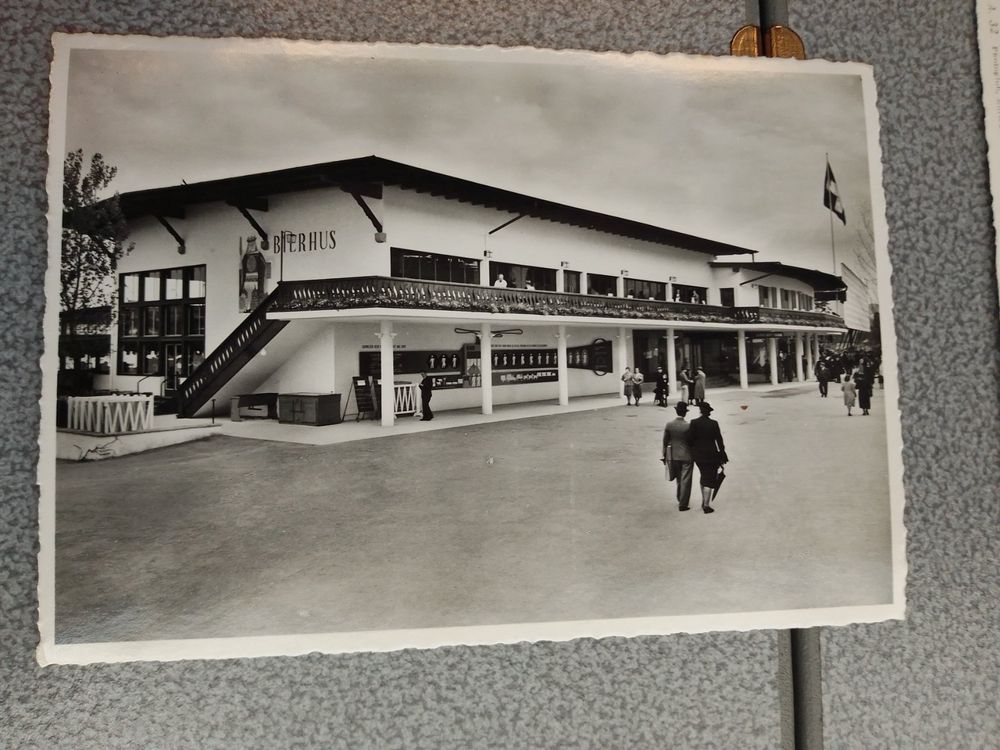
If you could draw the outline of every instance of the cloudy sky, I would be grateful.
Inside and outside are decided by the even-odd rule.
[[[729,59],[518,52],[493,49],[479,54],[451,49],[300,45],[241,45],[189,40],[184,48],[166,49],[162,40],[143,50],[75,49],[71,55],[66,120],[66,148],[101,153],[120,169],[114,188],[120,192],[237,175],[373,154],[547,199],[614,214],[758,250],[761,258],[832,271],[829,214],[822,204],[825,153],[829,153],[848,215],[847,228],[836,222],[838,258],[843,261],[857,241],[858,215],[870,205],[865,116],[859,76],[829,73],[836,68],[768,61],[748,72],[744,62]]]

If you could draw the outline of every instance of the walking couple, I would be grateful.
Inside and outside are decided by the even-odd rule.
[[[685,419],[688,409],[688,404],[681,400],[674,408],[678,416],[667,424],[663,436],[663,450],[661,461],[666,465],[668,481],[677,481],[677,498],[680,511],[688,511],[692,484],[693,464],[699,468],[703,513],[715,512],[710,504],[724,477],[721,467],[729,461],[718,423],[709,416],[713,409],[707,401],[701,401],[698,406],[702,415],[689,423]]]

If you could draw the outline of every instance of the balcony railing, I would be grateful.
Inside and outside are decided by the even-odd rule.
[[[728,307],[688,303],[481,286],[477,285],[371,276],[282,282],[268,313],[340,310],[363,308],[388,308],[505,314],[642,319],[731,324],[768,324],[843,327],[843,321],[839,316],[814,312]]]

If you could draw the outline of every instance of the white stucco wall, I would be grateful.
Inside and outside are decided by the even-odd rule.
[[[383,274],[388,274],[388,246],[375,243],[375,229],[352,197],[338,189],[332,188],[271,196],[268,212],[250,211],[271,238],[271,247],[262,253],[271,267],[266,292],[274,290],[281,273],[281,257],[273,238],[283,232],[301,233],[305,250],[299,250],[299,241],[294,242],[297,250],[284,253],[283,271],[285,280]],[[134,250],[120,262],[119,273],[125,273],[204,264],[206,268],[206,324],[205,339],[207,351],[214,349],[248,314],[239,312],[239,243],[256,232],[236,208],[220,203],[188,206],[185,219],[167,219],[186,241],[186,254],[178,254],[176,240],[152,217],[137,218],[131,225],[130,241],[136,244]],[[335,231],[336,247],[309,250],[309,233]],[[382,212],[381,201],[366,199],[377,216]],[[117,330],[113,330],[111,339],[117,342]]]
[[[813,287],[802,281],[774,274],[765,276],[760,270],[755,269],[751,266],[745,266],[734,272],[732,268],[716,267],[711,269],[713,278],[712,285],[715,292],[721,288],[730,287],[734,288],[735,306],[740,307],[758,307],[760,302],[758,285],[798,292],[814,297],[815,293]],[[780,305],[780,293],[778,301]]]
[[[419,251],[456,255],[482,261],[486,250],[492,251],[492,261],[559,269],[561,261],[569,261],[569,270],[613,276],[619,276],[622,269],[628,270],[630,278],[667,283],[672,275],[679,284],[707,287],[712,286],[712,269],[707,265],[713,256],[530,217],[525,217],[491,235],[489,231],[513,218],[515,214],[433,197],[397,188],[387,188],[384,197],[389,245]],[[710,290],[708,304],[718,304],[718,296],[716,290]]]

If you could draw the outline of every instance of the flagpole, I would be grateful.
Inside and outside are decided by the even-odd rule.
[[[832,205],[828,211],[830,226],[831,247],[833,266],[833,273],[835,276],[839,276],[837,264],[834,235],[833,214],[833,209]],[[828,154],[826,152],[826,174],[830,175],[830,168]]]

